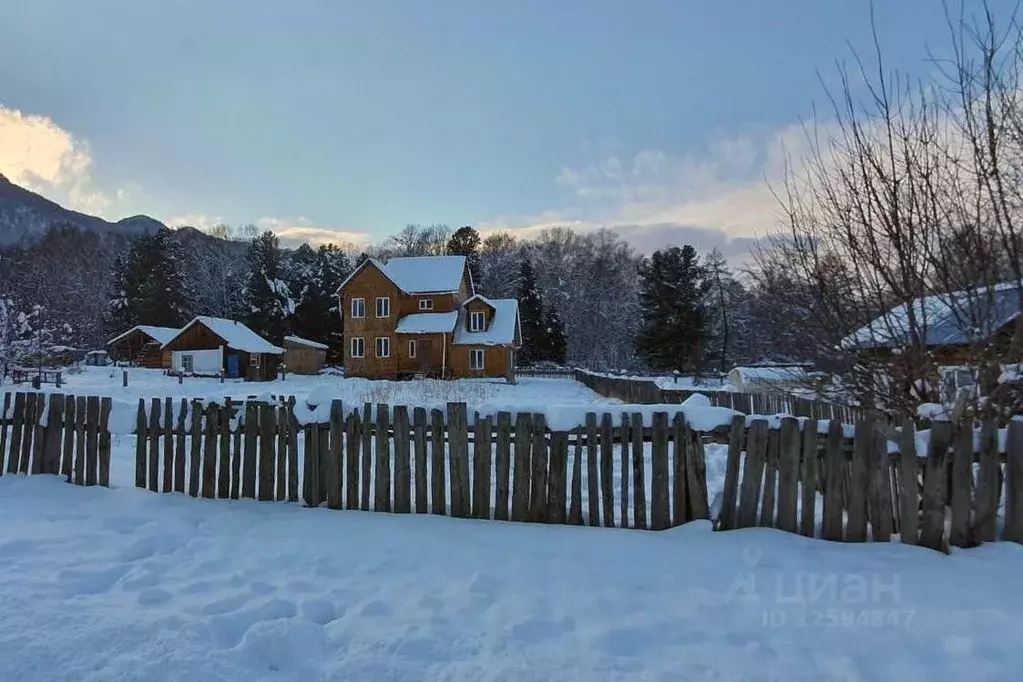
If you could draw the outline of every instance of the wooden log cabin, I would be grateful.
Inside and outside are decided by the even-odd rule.
[[[242,323],[227,319],[203,316],[197,316],[162,347],[171,353],[170,370],[188,375],[219,376],[223,373],[226,378],[243,378],[247,381],[271,381],[276,379],[284,350],[261,337]]]
[[[156,369],[166,369],[170,367],[171,357],[170,351],[163,350],[162,346],[179,333],[180,329],[146,325],[137,325],[110,340],[107,344],[109,356],[117,362],[124,363],[140,367]]]
[[[419,377],[457,378],[496,377],[514,381],[515,355],[521,343],[518,303],[515,299],[489,299],[477,294],[464,256],[426,256],[421,257],[393,258],[385,262],[368,258],[342,283],[337,292],[343,316],[345,347],[344,361],[346,376],[379,379]]]
[[[292,335],[284,337],[284,364],[287,372],[306,375],[314,375],[319,373],[324,367],[326,360],[326,354],[329,349],[327,345]]]

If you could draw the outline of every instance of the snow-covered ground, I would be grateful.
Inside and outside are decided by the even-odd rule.
[[[837,545],[765,529],[714,533],[702,522],[661,533],[455,520],[446,518],[303,509],[297,505],[198,500],[131,489],[78,488],[48,476],[0,478],[0,649],[4,680],[616,680],[1015,680],[1023,662],[1023,548],[1005,542],[947,555],[902,545]]]

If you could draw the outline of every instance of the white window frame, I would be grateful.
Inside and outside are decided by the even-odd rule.
[[[412,359],[416,358],[417,354],[417,341],[414,339],[410,339],[408,342],[408,358]]]
[[[473,371],[481,371],[485,369],[485,349],[470,349],[469,369]],[[478,357],[478,364],[476,360]]]
[[[190,354],[183,354],[181,357],[181,371],[187,373],[194,373],[194,355]]]
[[[469,332],[480,332],[485,331],[486,323],[486,316],[484,311],[471,311],[469,318]],[[477,325],[476,320],[480,320]]]
[[[355,358],[360,359],[365,357],[365,346],[364,337],[352,337],[350,340],[349,354],[351,358]],[[358,353],[356,347],[358,344]]]
[[[382,319],[390,317],[390,297],[377,297],[375,300],[375,307],[376,317]],[[384,314],[381,314],[382,307]]]
[[[381,359],[390,358],[390,336],[381,336],[375,338],[375,345],[376,357]]]
[[[351,299],[351,316],[353,319],[358,318],[365,318],[365,298],[360,297]]]
[[[431,298],[421,298],[418,302],[418,309],[421,311],[432,311],[434,308],[434,300]]]

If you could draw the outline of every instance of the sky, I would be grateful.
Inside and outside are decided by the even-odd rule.
[[[4,0],[0,28],[0,173],[72,208],[114,219],[144,213],[173,225],[256,224],[294,240],[376,242],[412,223],[530,231],[557,224],[582,230],[614,228],[640,251],[684,243],[738,254],[773,228],[779,211],[770,187],[782,178],[785,156],[806,148],[804,122],[828,114],[826,90],[837,86],[836,61],[872,55],[871,6],[867,0],[511,0],[292,0],[288,3],[193,0],[142,3],[135,0]],[[927,51],[940,55],[949,42],[941,0],[875,0],[873,11],[887,66],[918,77],[935,71]],[[1007,14],[1011,0],[991,0],[994,10]]]

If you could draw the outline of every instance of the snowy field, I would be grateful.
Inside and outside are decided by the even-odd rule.
[[[0,615],[3,680],[583,680],[1016,680],[1023,662],[1023,548],[1007,542],[946,555],[898,545],[843,545],[761,529],[714,534],[704,522],[661,533],[547,526],[307,509],[293,505],[204,500],[125,489],[77,488],[50,476],[0,477]]]

